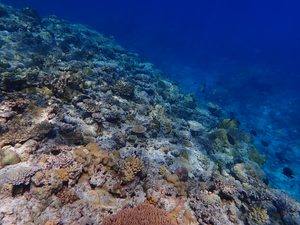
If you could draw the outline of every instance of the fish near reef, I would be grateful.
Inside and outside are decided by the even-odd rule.
[[[227,133],[227,137],[228,141],[231,145],[234,145],[235,144],[235,140],[234,139],[231,135]]]
[[[287,167],[286,167],[284,168],[283,169],[283,174],[289,178],[291,178],[291,179],[295,177],[291,169]]]
[[[250,134],[254,135],[252,136],[257,136],[257,132],[255,130],[251,129],[250,132]]]
[[[269,145],[266,141],[262,140],[261,141],[262,145],[265,147],[269,147]]]
[[[276,151],[275,155],[277,158],[278,159],[282,162],[285,162],[285,158],[283,157],[281,153],[277,152]]]

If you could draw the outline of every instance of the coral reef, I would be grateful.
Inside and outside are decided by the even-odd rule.
[[[138,224],[300,224],[299,218],[300,204],[285,192],[269,187],[266,175],[261,168],[266,159],[255,146],[253,138],[239,127],[235,119],[218,119],[224,116],[223,109],[212,102],[203,107],[197,102],[194,94],[184,93],[177,83],[166,76],[152,64],[116,44],[113,37],[108,37],[80,24],[75,25],[51,16],[42,19],[33,8],[15,9],[0,3],[0,169],[0,224],[120,224],[129,222]]]

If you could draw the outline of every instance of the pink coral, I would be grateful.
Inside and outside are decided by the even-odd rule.
[[[132,208],[123,209],[113,216],[106,217],[103,222],[102,225],[129,225],[127,224],[136,225],[174,225],[176,224],[170,221],[168,213],[164,210],[160,209],[157,208],[152,205],[144,203],[139,203],[136,207]]]

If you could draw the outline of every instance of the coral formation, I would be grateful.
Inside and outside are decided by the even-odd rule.
[[[172,129],[172,125],[170,121],[166,118],[162,120],[161,125],[162,131],[166,134],[168,134],[171,130]]]
[[[124,177],[124,181],[132,181],[135,177],[135,175],[143,169],[143,160],[141,159],[136,158],[135,154],[133,157],[131,156],[127,158],[126,159],[123,165]]]
[[[113,88],[114,92],[119,95],[127,97],[132,97],[132,96],[134,92],[134,84],[133,84],[130,82],[123,80],[125,79],[121,79],[117,81]]]
[[[138,134],[142,134],[146,132],[147,128],[146,128],[142,126],[137,125],[133,127],[132,130],[134,133]]]
[[[166,171],[166,167],[162,165],[162,166],[159,167],[159,174],[163,175]]]
[[[20,162],[20,159],[17,153],[9,149],[0,149],[0,168],[8,165],[16,164]]]
[[[222,129],[234,128],[238,128],[238,124],[235,120],[231,119],[227,119],[229,118],[225,119],[224,119],[220,121],[217,125],[218,130],[219,129],[224,128]]]
[[[26,165],[26,163],[18,163],[18,164],[7,166],[4,168],[0,170],[0,174],[1,184],[8,183],[13,185],[28,184],[29,184],[31,176],[32,176],[38,171],[42,169],[42,167],[37,165],[31,166]]]
[[[148,225],[152,224],[161,225],[174,225],[176,224],[170,221],[170,220],[167,212],[161,209],[155,208],[154,206],[144,203],[140,203],[135,207],[131,209],[132,208],[127,208],[120,211],[115,215],[110,217],[105,218],[105,219],[102,224],[105,225],[119,224],[121,225],[125,224]]]
[[[58,72],[55,74],[51,74],[41,79],[41,83],[50,89],[54,95],[58,97],[63,98],[63,97],[70,101],[73,97],[80,94],[80,93],[85,91],[84,86],[84,81],[80,75],[71,73],[71,71],[67,71],[69,72]]]

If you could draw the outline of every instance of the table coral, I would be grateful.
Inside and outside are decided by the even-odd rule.
[[[29,184],[31,176],[32,176],[38,171],[42,169],[42,166],[40,165],[31,165],[33,166],[28,165],[25,163],[18,163],[18,164],[7,166],[4,168],[0,170],[0,179],[2,184],[6,182],[14,185],[27,184]]]

